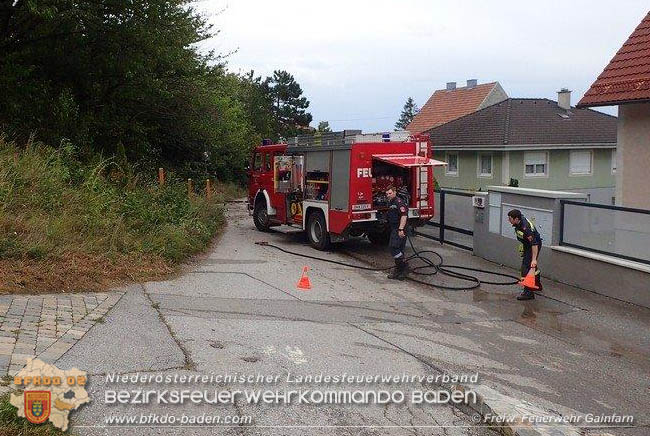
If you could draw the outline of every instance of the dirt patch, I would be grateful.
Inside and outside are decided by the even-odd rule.
[[[58,259],[35,260],[29,259],[6,259],[0,260],[0,293],[24,294],[43,293],[81,292],[100,291],[129,283],[153,280],[160,280],[179,271],[179,267],[173,265],[161,258],[153,256],[139,256],[127,255],[111,259],[101,256],[96,256],[85,254],[74,254]]]

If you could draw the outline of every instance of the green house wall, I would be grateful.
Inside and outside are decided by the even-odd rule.
[[[593,149],[592,175],[576,176],[569,175],[569,162],[570,150],[549,150],[548,174],[544,177],[524,177],[524,151],[509,151],[509,177],[519,180],[519,187],[556,190],[611,188],[615,187],[615,176],[611,170],[612,149]],[[485,191],[488,185],[503,185],[502,174],[502,164],[505,152],[498,151],[492,152],[493,158],[493,172],[492,177],[478,177],[478,170],[477,151],[458,151],[458,176],[447,175],[444,167],[439,167],[434,170],[434,175],[440,187],[454,189],[476,191],[480,190]],[[446,151],[434,151],[434,159],[447,161]]]

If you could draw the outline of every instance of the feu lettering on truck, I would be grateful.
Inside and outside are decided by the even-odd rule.
[[[371,168],[357,168],[357,177],[360,178],[371,178],[372,176],[371,172]]]

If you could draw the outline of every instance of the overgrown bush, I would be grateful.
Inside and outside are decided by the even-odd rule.
[[[31,141],[22,150],[0,137],[0,261],[32,261],[57,262],[72,257],[100,257],[103,262],[140,262],[144,259],[159,259],[168,265],[173,265],[204,248],[224,222],[221,201],[224,196],[218,194],[208,201],[204,195],[188,196],[186,184],[168,173],[164,186],[158,186],[156,174],[137,174],[134,168],[119,164],[115,160],[98,157],[87,163],[80,163],[75,157],[74,147],[68,143],[56,149]]]

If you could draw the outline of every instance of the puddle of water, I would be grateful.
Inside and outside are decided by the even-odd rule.
[[[606,329],[589,329],[578,325],[565,318],[559,318],[562,313],[552,312],[541,312],[532,302],[526,302],[517,322],[567,342],[586,348],[604,355],[615,357],[623,357],[643,364],[644,367],[650,367],[650,353],[646,350],[640,349],[630,346],[623,345],[615,338],[608,335]]]
[[[511,294],[500,293],[492,292],[488,292],[480,288],[472,289],[472,302],[491,301],[500,301],[507,300],[509,301],[513,299],[513,295]]]

